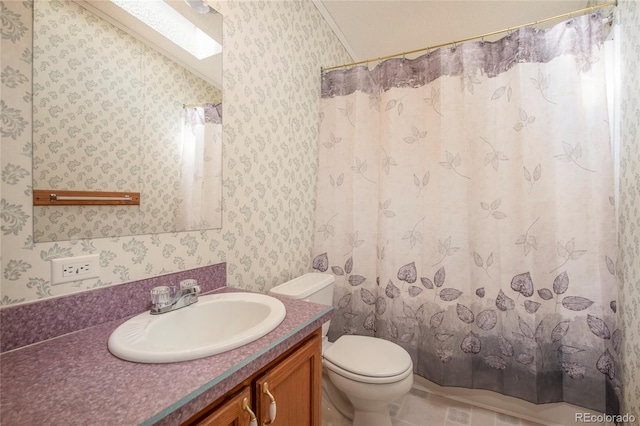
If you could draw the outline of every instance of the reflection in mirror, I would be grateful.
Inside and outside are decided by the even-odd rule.
[[[222,131],[221,52],[200,60],[180,48],[109,1],[34,0],[33,90],[33,189],[53,190],[140,192],[140,206],[118,205],[34,206],[34,240],[38,242],[221,228],[221,179]],[[211,10],[207,13],[196,13],[184,0],[166,1],[171,8],[192,22],[215,40],[222,41],[222,16]]]

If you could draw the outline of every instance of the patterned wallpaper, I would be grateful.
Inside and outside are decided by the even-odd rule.
[[[70,0],[51,0],[34,2],[33,77],[33,183],[35,189],[118,191],[141,191],[141,206],[43,206],[34,208],[34,237],[37,242],[167,232],[176,230],[175,222],[181,165],[183,104],[221,98],[220,90],[189,72],[181,66]]]
[[[255,290],[265,290],[285,280],[310,270],[313,229],[317,152],[316,145],[321,66],[343,63],[351,60],[311,1],[211,1],[212,6],[224,15],[224,97],[225,101],[223,146],[223,229],[194,232],[148,234],[128,237],[85,239],[60,242],[34,243],[32,234],[31,97],[31,3],[27,1],[0,1],[3,16],[0,114],[2,121],[0,170],[2,174],[0,245],[2,258],[0,304],[9,305],[120,283],[226,261],[228,285]],[[100,278],[52,286],[50,280],[50,259],[99,253],[101,268]]]
[[[622,412],[635,414],[640,425],[640,379],[640,314],[640,216],[640,54],[640,3],[636,0],[622,0],[618,5],[617,20],[621,27],[622,87],[621,112],[621,147],[619,241],[622,264],[620,280],[622,303],[621,313],[625,332],[623,353],[624,379],[624,394]]]

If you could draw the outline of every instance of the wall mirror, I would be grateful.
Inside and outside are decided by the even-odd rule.
[[[68,206],[53,200],[49,205],[34,205],[34,241],[41,242],[221,228],[222,145],[222,16],[200,0],[34,0],[33,80],[33,184],[35,204],[36,192],[78,191],[89,196]],[[109,205],[91,201],[107,192],[139,194],[139,205],[120,203]],[[182,36],[184,40],[169,41],[168,37]],[[133,17],[141,11],[149,17]],[[170,33],[162,35],[164,24]]]

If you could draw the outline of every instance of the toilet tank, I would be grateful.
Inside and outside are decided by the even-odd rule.
[[[335,279],[333,275],[320,273],[308,273],[270,289],[268,293],[278,296],[294,299],[302,300],[325,305],[333,305],[333,286]]]
[[[320,273],[308,273],[277,286],[268,291],[270,294],[276,296],[307,301],[314,303],[331,306],[333,305],[333,289],[335,279],[333,275]],[[329,327],[329,321],[322,326],[323,334],[325,337]]]

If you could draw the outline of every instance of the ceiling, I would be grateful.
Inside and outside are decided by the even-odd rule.
[[[480,0],[424,0],[420,1],[394,0],[313,0],[316,5],[352,57],[354,61],[362,61],[455,41],[536,21],[587,7],[587,0],[504,0],[500,1]],[[490,41],[505,35],[485,39]],[[327,67],[341,64],[322,64]],[[556,21],[545,26],[554,25]]]
[[[202,60],[197,59],[174,43],[168,42],[166,38],[124,11],[111,2],[100,0],[73,0],[78,4],[156,50],[207,82],[218,88],[222,89],[222,54],[217,54]],[[218,42],[222,44],[223,35],[222,31],[223,19],[222,15],[211,9],[209,13],[205,14],[197,13],[182,0],[164,0],[175,10],[193,23],[201,30]]]

